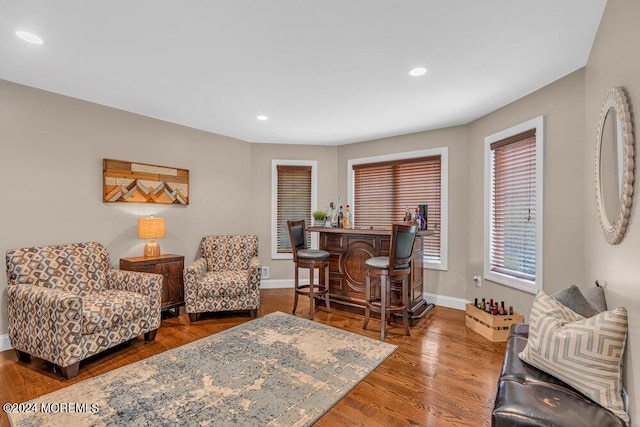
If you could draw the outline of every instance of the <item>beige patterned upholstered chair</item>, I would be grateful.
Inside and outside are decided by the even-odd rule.
[[[260,302],[259,292],[261,275],[261,266],[258,256],[258,238],[254,235],[232,235],[230,236],[205,236],[201,241],[201,257],[186,268],[184,272],[185,308],[192,322],[198,320],[200,313],[241,310],[249,310],[252,317],[256,317]]]
[[[6,255],[7,277],[7,298],[10,342],[22,362],[29,362],[32,356],[44,359],[60,367],[63,375],[68,378],[78,375],[79,361],[144,333],[144,341],[153,341],[160,323],[161,309],[162,275],[110,269],[110,257],[105,247],[95,242],[61,245],[34,247],[9,250]]]

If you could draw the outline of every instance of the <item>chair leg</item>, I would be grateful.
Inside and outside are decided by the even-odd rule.
[[[151,342],[155,340],[157,334],[158,328],[155,329],[145,333],[144,336],[144,341],[147,342]]]
[[[16,350],[14,349],[18,359],[19,360],[22,362],[26,363],[30,363],[31,361],[31,354],[18,350]]]
[[[310,309],[310,313],[309,317],[312,321],[314,318],[314,310],[315,306],[314,291],[314,268],[310,268],[309,271],[309,281],[310,279],[309,287]]]
[[[365,317],[363,327],[366,331],[370,316],[370,309],[369,305],[371,300],[371,281],[370,276],[368,270],[366,274],[365,291]]]
[[[250,309],[249,311],[251,319],[252,318],[256,318],[257,316],[257,309]]]
[[[66,367],[61,367],[61,371],[62,375],[65,379],[70,379],[77,376],[79,371],[79,361],[74,364]]]
[[[402,283],[402,303],[404,307],[403,312],[403,321],[405,333],[406,336],[410,336],[409,327],[409,321],[408,317],[409,317],[408,311],[409,301],[409,295],[408,277],[404,275]]]
[[[324,286],[324,287],[327,292],[323,295],[325,295],[325,301],[326,307],[328,312],[331,312],[329,297],[329,268],[328,263],[324,268],[325,275]]]
[[[387,310],[387,297],[388,293],[387,292],[388,282],[386,276],[382,275],[380,278],[380,282],[381,290],[380,289],[381,297],[381,308],[380,312],[381,320],[380,318],[381,326],[381,341],[385,341],[386,320]]]
[[[297,308],[298,300],[298,281],[299,277],[298,272],[298,268],[296,264],[295,268],[294,281],[294,304],[292,312],[292,314],[295,314]]]
[[[387,297],[387,303],[389,307],[392,305],[391,292],[391,286],[392,284],[390,278],[387,283],[387,289],[386,287]],[[393,317],[392,313],[388,313],[389,315],[387,318],[387,325],[391,326],[392,324],[392,319],[394,316]]]

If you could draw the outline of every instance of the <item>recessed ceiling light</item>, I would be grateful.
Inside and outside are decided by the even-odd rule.
[[[36,35],[25,31],[16,31],[16,36],[25,41],[34,44],[39,44],[37,45],[43,44],[43,39]]]
[[[410,75],[416,77],[426,74],[427,70],[426,68],[422,67],[416,67],[412,69],[409,72]]]
[[[268,116],[264,115],[257,115],[256,118],[257,120],[264,121],[268,120]]]

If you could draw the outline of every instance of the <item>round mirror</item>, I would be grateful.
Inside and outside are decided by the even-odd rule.
[[[599,169],[601,194],[604,212],[609,223],[613,223],[617,215],[618,208],[622,187],[622,146],[621,139],[618,134],[621,128],[620,120],[616,113],[615,109],[609,108],[606,114],[603,126],[601,138],[600,157],[600,167]]]
[[[634,150],[632,126],[628,103],[622,88],[611,88],[606,94],[602,106],[598,128],[596,150],[596,199],[600,221],[606,241],[611,244],[616,244],[621,241],[627,226],[633,190],[633,165]]]

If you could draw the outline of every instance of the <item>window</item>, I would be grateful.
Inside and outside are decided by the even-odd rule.
[[[428,229],[437,231],[435,235],[425,236],[423,249],[425,268],[447,270],[447,176],[448,148],[442,148],[349,160],[349,200],[353,207],[354,226],[387,226],[393,223],[401,222],[404,217],[406,208],[415,209],[420,204],[428,204]]]
[[[311,224],[311,214],[316,208],[316,161],[306,161],[272,160],[272,240],[271,255],[272,259],[292,259],[291,250],[286,221],[291,220],[307,219],[307,224]],[[314,239],[309,244],[316,244],[314,235]]]
[[[485,138],[485,235],[484,274],[486,279],[536,294],[542,287],[542,188],[544,121],[541,115],[537,118]]]

